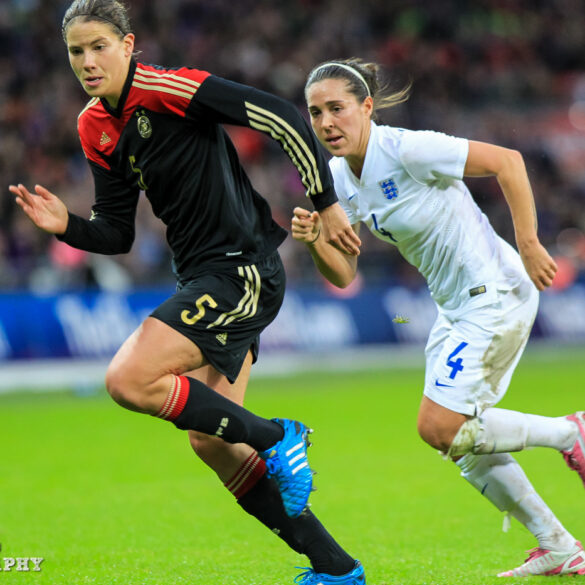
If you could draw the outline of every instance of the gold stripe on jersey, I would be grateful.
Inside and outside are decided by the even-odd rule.
[[[174,95],[191,100],[199,87],[199,83],[170,74],[146,71],[137,68],[132,85],[139,88],[151,91],[157,91]]]
[[[322,185],[315,157],[306,143],[295,129],[283,119],[268,110],[259,107],[249,102],[245,102],[251,127],[269,134],[281,143],[300,173],[302,181],[306,188],[309,195],[313,195],[322,192]]]
[[[165,87],[170,86],[177,89],[190,94],[190,95],[194,95],[198,88],[185,84],[179,82],[163,76],[155,78],[151,78],[141,75],[137,72],[135,75],[133,84],[136,85],[136,81],[144,82],[144,83],[153,85],[160,84],[164,84]]]
[[[175,75],[171,73],[167,72],[150,71],[139,68],[137,68],[135,75],[139,75],[147,77],[152,77],[160,79],[171,80],[175,80],[180,83],[184,85],[190,86],[196,89],[200,87],[201,83],[187,78]]]
[[[97,98],[92,98],[78,115],[78,119],[89,109],[95,105],[100,102],[100,99],[96,97]]]
[[[250,126],[255,129],[270,135],[281,143],[285,152],[287,152],[291,160],[301,175],[301,180],[307,191],[307,195],[313,195],[320,191],[317,188],[310,168],[303,159],[301,154],[300,161],[296,156],[300,154],[298,148],[291,144],[286,136],[280,135],[275,130],[273,126],[259,123],[250,119]]]
[[[219,316],[216,321],[207,326],[208,329],[219,325],[225,326],[236,320],[241,321],[252,317],[256,314],[258,307],[258,301],[261,289],[261,280],[260,275],[255,265],[238,267],[238,275],[245,279],[245,291],[236,308]]]
[[[191,92],[175,90],[162,85],[158,85],[149,81],[148,83],[138,83],[135,79],[132,84],[135,87],[151,91],[157,91],[170,94],[189,99],[191,99],[195,93],[195,91],[189,91]]]

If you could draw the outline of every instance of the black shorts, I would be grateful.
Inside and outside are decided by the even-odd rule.
[[[228,378],[232,384],[237,378],[247,353],[251,348],[255,362],[259,349],[259,335],[275,318],[283,302],[286,281],[284,269],[279,253],[275,252],[265,260],[253,265],[234,266],[232,270],[203,275],[180,286],[175,294],[154,310],[151,316],[162,321],[194,342],[212,366]]]

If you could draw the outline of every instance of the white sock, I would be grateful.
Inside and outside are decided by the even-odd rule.
[[[481,430],[476,438],[473,452],[479,454],[502,453],[520,451],[528,447],[549,447],[560,451],[572,448],[578,434],[577,425],[563,417],[546,417],[497,408],[488,408],[479,417]]]
[[[501,453],[486,455],[476,455],[468,453],[455,463],[461,468],[461,475],[501,511],[506,512],[523,524],[537,539],[540,547],[547,550],[562,551],[572,549],[576,539],[565,529],[535,490],[517,461],[509,453]]]

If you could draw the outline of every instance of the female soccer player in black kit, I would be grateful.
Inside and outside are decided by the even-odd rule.
[[[17,202],[34,224],[74,247],[101,254],[128,253],[134,239],[135,212],[140,191],[144,191],[156,216],[165,223],[178,284],[176,293],[155,310],[128,339],[113,358],[106,375],[106,386],[113,399],[124,407],[172,421],[178,428],[188,430],[194,450],[217,474],[244,509],[274,531],[296,551],[308,555],[312,565],[300,582],[364,584],[363,567],[337,544],[312,513],[305,508],[312,484],[312,474],[306,458],[307,428],[296,420],[259,418],[242,407],[251,366],[257,355],[259,334],[275,318],[284,296],[285,276],[277,249],[287,234],[272,219],[268,203],[254,190],[221,123],[237,124],[255,129],[277,140],[298,171],[316,210],[320,212],[328,239],[348,253],[358,254],[359,242],[337,202],[327,164],[308,125],[293,105],[269,94],[188,67],[168,69],[135,61],[134,41],[125,7],[116,0],[75,0],[65,14],[62,30],[72,69],[91,99],[78,118],[79,137],[95,181],[95,200],[89,220],[70,213],[59,198],[38,184],[32,193],[22,185],[9,187]]]

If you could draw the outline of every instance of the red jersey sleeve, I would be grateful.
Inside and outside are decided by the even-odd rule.
[[[184,67],[176,69],[163,69],[155,66],[138,63],[135,72],[132,84],[133,89],[139,90],[130,95],[130,99],[139,98],[141,104],[154,111],[163,112],[167,111],[184,117],[188,106],[203,82],[210,74],[209,72]]]

